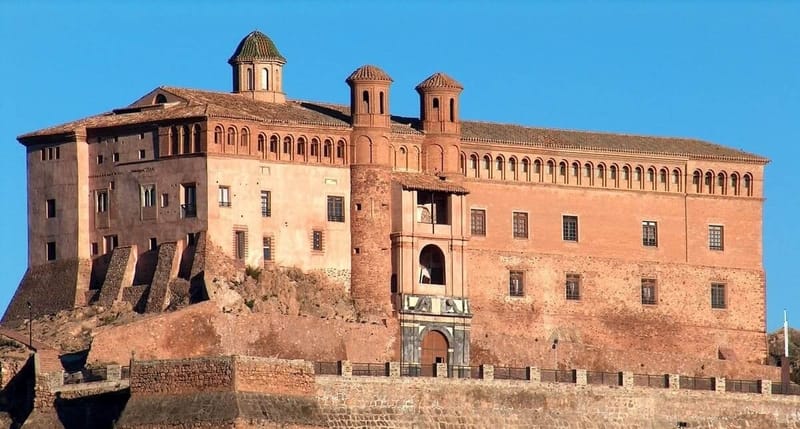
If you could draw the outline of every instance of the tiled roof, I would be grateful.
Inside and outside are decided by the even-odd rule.
[[[419,91],[423,89],[436,88],[449,88],[461,90],[464,87],[461,84],[451,77],[443,73],[437,72],[432,75],[417,85],[415,89]]]
[[[511,143],[551,149],[567,149],[588,150],[680,156],[709,159],[720,159],[738,161],[768,162],[767,158],[735,149],[695,139],[620,134],[527,127],[517,125],[470,121],[462,121],[461,126],[462,141],[493,143]]]
[[[271,124],[295,124],[346,129],[350,127],[350,111],[348,106],[333,104],[302,101],[289,101],[285,103],[272,103],[257,101],[237,94],[160,86],[159,90],[172,94],[186,101],[148,108],[140,112],[122,113],[111,112],[32,132],[18,137],[22,139],[39,136],[65,134],[85,128],[99,128],[196,117],[242,119]],[[516,125],[470,121],[461,121],[462,141],[467,142],[526,146],[557,150],[568,149],[640,154],[652,154],[703,159],[715,159],[751,162],[769,162],[766,158],[739,150],[695,139],[645,136],[527,127]],[[419,120],[415,118],[392,116],[392,133],[422,135],[419,129]]]
[[[452,182],[444,180],[439,176],[421,173],[414,173],[394,172],[392,175],[393,180],[397,182],[402,186],[404,190],[415,190],[438,191],[447,192],[462,195],[470,193],[467,189]]]
[[[267,60],[276,60],[285,63],[286,59],[282,56],[273,42],[268,36],[258,31],[253,31],[243,38],[237,47],[235,51],[229,60],[230,64],[240,61]]]
[[[345,81],[349,83],[353,81],[360,80],[384,81],[393,82],[392,78],[384,71],[378,67],[373,65],[364,65],[355,70]]]

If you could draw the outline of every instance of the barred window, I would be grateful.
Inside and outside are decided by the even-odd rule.
[[[481,209],[471,209],[471,234],[474,236],[486,236],[486,214],[485,210]]]
[[[524,295],[524,289],[523,291],[524,283],[524,273],[521,271],[509,271],[509,295],[511,296],[520,297]]]
[[[247,232],[243,230],[234,230],[234,252],[236,259],[241,260],[245,260],[247,257]]]
[[[567,300],[580,300],[581,295],[580,286],[580,275],[574,274],[567,274],[565,287],[566,297]]]
[[[722,309],[726,308],[725,284],[719,283],[711,283],[711,307],[714,309]]]
[[[272,261],[273,256],[272,241],[272,237],[263,237],[262,241],[263,253],[263,258],[265,262]]]
[[[641,281],[641,298],[642,304],[650,305],[654,305],[657,303],[656,294],[656,280],[652,279],[642,278]]]
[[[220,207],[231,207],[230,192],[230,188],[226,186],[220,186],[218,190],[218,201]]]
[[[642,241],[644,246],[649,246],[654,247],[658,245],[657,234],[657,223],[653,221],[642,221]]]
[[[323,235],[322,231],[318,230],[314,230],[312,233],[312,249],[316,251],[322,251],[323,249],[323,245],[322,241],[323,239]]]
[[[563,241],[578,241],[578,216],[563,216]]]
[[[720,225],[709,225],[709,249],[722,251],[724,248],[724,227]]]
[[[344,197],[340,196],[327,196],[327,215],[328,221],[337,222],[344,222],[345,220],[343,205],[344,207]]]
[[[521,238],[523,239],[528,238],[528,214],[521,212],[513,212],[513,238]]]
[[[262,217],[271,217],[271,191],[261,191],[261,211]]]

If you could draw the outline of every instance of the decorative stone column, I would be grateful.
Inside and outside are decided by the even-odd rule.
[[[494,369],[493,365],[487,365],[485,364],[480,366],[481,379],[486,380],[493,380],[494,378]]]
[[[669,389],[671,389],[675,390],[680,389],[680,375],[678,374],[669,374],[668,377],[668,385]]]
[[[635,386],[635,380],[634,373],[631,371],[624,371],[620,373],[622,387],[630,388]]]
[[[575,369],[575,384],[584,386],[588,384],[587,375],[587,370],[583,369]]]
[[[541,372],[539,368],[535,367],[527,367],[527,378],[530,382],[535,383],[540,383],[541,381]]]

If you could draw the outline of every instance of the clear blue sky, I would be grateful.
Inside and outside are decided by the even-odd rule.
[[[800,231],[796,217],[800,208],[800,129],[800,3],[686,2],[665,4],[624,2],[562,3],[508,2],[490,6],[481,2],[284,2],[76,2],[0,2],[0,86],[0,172],[7,191],[0,232],[0,309],[6,306],[26,268],[26,177],[23,147],[14,140],[19,134],[126,105],[160,84],[227,91],[231,88],[228,59],[241,38],[255,28],[271,36],[286,59],[284,88],[290,98],[348,103],[346,76],[360,64],[378,64],[394,78],[390,108],[394,114],[417,115],[418,103],[414,86],[435,71],[444,71],[463,83],[462,118],[551,127],[701,138],[766,156],[773,160],[767,167],[764,252],[768,281],[768,331],[781,326],[783,307],[788,307],[793,326],[800,326],[796,263],[800,257]]]

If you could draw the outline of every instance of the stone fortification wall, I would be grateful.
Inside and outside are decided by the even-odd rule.
[[[132,285],[137,261],[137,250],[136,246],[126,246],[113,249],[111,257],[101,289],[99,299],[101,305],[109,306],[122,298],[122,289]]]
[[[169,304],[169,299],[170,295],[169,284],[171,280],[177,277],[182,251],[182,243],[178,242],[170,242],[159,245],[157,263],[147,302],[146,311],[150,313],[157,312],[162,312]]]
[[[233,391],[234,385],[234,363],[230,356],[187,359],[182,359],[155,361],[135,361],[132,366],[131,373],[131,391],[139,395],[197,393],[208,392]]]
[[[235,390],[243,392],[266,393],[275,394],[308,396],[315,391],[313,366],[310,362],[299,360],[281,360],[269,358],[242,356],[234,356]]]
[[[27,302],[31,302],[34,318],[47,314],[52,314],[62,310],[73,308],[77,302],[84,300],[85,291],[88,287],[91,270],[91,264],[90,260],[72,259],[64,259],[28,268],[3,317],[2,323],[13,326],[18,324],[29,317]]]

